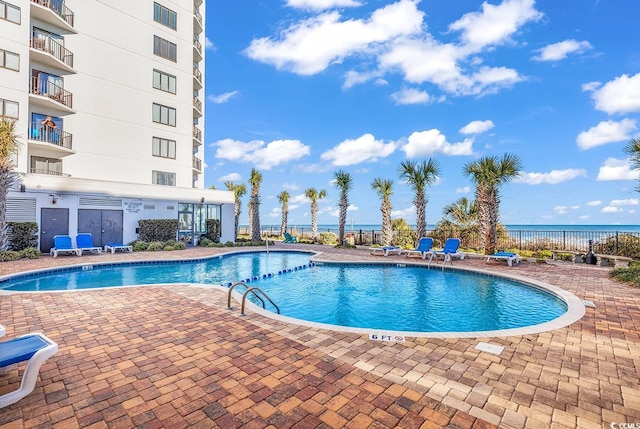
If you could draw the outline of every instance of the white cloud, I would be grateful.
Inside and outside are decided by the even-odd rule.
[[[570,39],[548,45],[538,50],[539,54],[532,59],[539,61],[557,61],[565,58],[572,53],[581,53],[592,48],[591,44],[587,41],[578,41]]]
[[[613,200],[608,204],[611,206],[626,206],[630,205],[634,206],[640,204],[640,200],[635,198],[631,198],[629,199],[617,200]]]
[[[410,207],[400,210],[393,210],[391,214],[391,217],[395,219],[401,218],[406,220],[409,221],[409,219],[414,219],[415,217],[415,206],[410,206]]]
[[[369,161],[369,162],[376,161],[377,159],[386,157],[395,151],[396,147],[395,142],[385,144],[383,140],[376,140],[372,134],[366,133],[354,140],[345,140],[322,154],[320,159],[331,161],[334,166],[343,166],[356,164]]]
[[[329,208],[331,209],[327,209],[328,214],[334,217],[339,217],[340,209],[338,208]],[[358,209],[358,207],[354,205],[350,204],[347,209],[347,212],[352,211],[357,211]]]
[[[466,125],[459,130],[460,133],[465,135],[472,134],[480,134],[485,132],[491,129],[496,125],[490,120],[481,121],[479,120],[475,120]]]
[[[598,200],[592,200],[594,201],[590,201],[585,205],[590,206],[598,206],[602,204],[602,201]]]
[[[282,214],[282,210],[280,206],[276,207],[274,207],[268,215],[268,217],[279,218],[281,218]]]
[[[210,101],[217,104],[222,104],[227,102],[231,99],[237,96],[240,93],[237,91],[231,91],[218,95],[210,95],[206,98]]]
[[[423,157],[430,156],[439,153],[446,155],[471,155],[473,152],[472,148],[474,140],[473,138],[468,138],[461,142],[457,143],[451,143],[447,142],[446,137],[437,128],[425,131],[417,132],[413,132],[409,137],[406,144],[400,148],[406,153],[407,158]]]
[[[289,162],[293,160],[297,160],[310,153],[310,147],[301,143],[299,140],[279,140],[273,141],[267,144],[263,141],[255,140],[248,142],[243,142],[230,139],[224,139],[212,144],[213,147],[217,147],[215,157],[232,161],[249,163],[253,164],[260,169],[268,170],[277,165]]]
[[[426,91],[422,91],[414,88],[405,88],[391,94],[391,98],[395,101],[395,103],[400,105],[421,104],[426,104],[430,102],[430,96]]]
[[[318,11],[338,7],[356,7],[361,5],[361,3],[357,1],[353,0],[287,0],[287,6],[307,10],[314,10]]]
[[[589,149],[604,144],[623,141],[631,138],[631,133],[637,129],[635,120],[625,118],[619,122],[610,120],[601,122],[596,126],[591,128],[587,131],[581,132],[576,139],[578,147],[582,150]]]
[[[630,180],[634,180],[638,179],[639,175],[637,171],[632,170],[628,160],[622,160],[614,158],[608,158],[604,163],[604,165],[600,167],[597,178],[598,181]]]
[[[567,213],[567,206],[557,206],[552,209],[557,213],[557,214],[562,215]]]
[[[601,211],[604,213],[614,213],[622,211],[623,210],[617,207],[607,206],[605,207],[603,207]]]
[[[418,10],[416,0],[402,0],[378,9],[372,13],[369,19],[341,20],[341,15],[337,11],[324,13],[302,21],[282,31],[279,38],[264,37],[252,40],[245,52],[252,59],[273,65],[277,68],[287,70],[303,75],[311,75],[321,72],[333,63],[338,63],[347,57],[381,43],[387,42],[401,35],[418,34],[421,29],[424,13]]]
[[[466,194],[470,192],[471,191],[471,187],[470,186],[466,186],[461,188],[456,188],[455,192],[458,193]]]
[[[205,36],[205,49],[213,51],[216,51],[217,49],[217,48],[214,44],[209,38]]]
[[[583,83],[581,87],[583,92],[589,92],[594,91],[599,87],[603,84],[602,83],[597,81],[592,81],[594,82],[589,82],[584,84]]]
[[[577,178],[578,177],[587,177],[587,172],[583,169],[567,169],[563,170],[553,170],[546,173],[526,172],[522,172],[520,176],[514,180],[514,182],[532,185],[536,185],[544,183],[547,184],[556,184]]]
[[[218,180],[222,182],[230,181],[232,182],[236,182],[241,180],[241,175],[238,173],[230,173],[226,175],[219,178]]]
[[[462,32],[461,38],[465,44],[476,47],[493,46],[511,42],[511,36],[517,32],[518,28],[531,21],[537,21],[544,15],[534,8],[535,0],[504,0],[500,5],[492,5],[487,2],[482,3],[482,12],[475,12],[467,13],[460,19],[449,26],[449,30]]]
[[[592,98],[595,103],[595,108],[610,114],[635,112],[640,110],[640,72],[635,75],[631,76],[624,74],[605,84],[601,88],[593,91]]]
[[[282,188],[286,190],[290,190],[292,191],[301,189],[299,188],[301,187],[297,184],[293,183],[284,183],[283,185],[282,183]]]

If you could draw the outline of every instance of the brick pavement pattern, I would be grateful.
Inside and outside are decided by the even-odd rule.
[[[0,322],[7,327],[7,338],[40,330],[59,343],[60,351],[43,365],[34,392],[14,405],[0,410],[0,428],[58,427],[63,428],[179,428],[183,427],[222,428],[482,428],[486,427],[543,428],[607,428],[610,422],[640,422],[640,290],[609,281],[608,269],[580,264],[525,264],[511,268],[499,263],[486,265],[480,260],[467,259],[454,263],[502,272],[508,271],[556,285],[596,304],[581,320],[565,328],[538,334],[505,337],[451,339],[409,338],[403,343],[370,342],[366,335],[331,331],[288,324],[253,313],[245,317],[226,309],[226,294],[217,288],[175,285],[32,294],[0,294]],[[188,249],[183,251],[49,258],[0,264],[0,275],[69,264],[149,259],[199,257],[229,251],[222,249]],[[382,261],[364,250],[276,244],[277,248],[310,249],[324,252],[316,258],[327,261]],[[0,394],[17,388],[23,367],[11,367],[0,378]],[[499,356],[474,349],[480,340],[505,347]],[[404,256],[388,256],[390,261],[407,261]]]

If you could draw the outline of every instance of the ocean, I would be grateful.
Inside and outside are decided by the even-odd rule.
[[[540,224],[534,225],[514,224],[504,226],[510,231],[524,231],[557,232],[561,231],[574,232],[625,232],[640,233],[640,225],[590,225],[568,224]],[[381,230],[381,224],[358,224],[346,223],[345,231],[357,231],[361,230],[366,231],[376,230],[377,231]],[[318,224],[318,231],[331,231],[338,230],[338,224]],[[306,224],[289,224],[287,228],[310,230],[312,225]],[[260,228],[264,231],[273,229],[274,231],[279,230],[281,224],[267,225],[262,224]],[[435,225],[428,225],[427,230],[435,229]],[[247,225],[242,225],[241,228],[249,227]],[[415,229],[415,224],[410,226]]]

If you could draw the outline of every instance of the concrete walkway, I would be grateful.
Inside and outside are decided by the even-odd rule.
[[[0,411],[0,428],[60,427],[65,428],[195,427],[210,428],[418,428],[443,427],[458,428],[509,427],[602,428],[614,423],[640,423],[640,290],[610,282],[607,268],[577,264],[524,264],[510,268],[503,263],[484,264],[484,260],[466,259],[453,264],[511,273],[551,283],[595,304],[578,323],[551,332],[509,337],[451,339],[409,338],[403,343],[370,341],[367,335],[332,331],[287,324],[253,313],[245,317],[226,309],[226,294],[216,288],[176,285],[50,293],[0,293],[0,321],[7,329],[7,338],[40,330],[60,344],[59,352],[44,364],[34,392],[23,400]],[[173,252],[144,252],[128,254],[57,257],[0,264],[0,275],[78,263],[203,257],[230,250],[197,248]],[[340,250],[325,246],[275,244],[275,248],[320,250],[320,259],[331,261],[406,261],[405,256],[371,257],[366,250]],[[0,394],[17,388],[22,369],[13,367],[0,377]],[[499,355],[476,350],[479,341],[505,347]]]

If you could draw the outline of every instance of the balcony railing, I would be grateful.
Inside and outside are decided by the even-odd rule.
[[[201,141],[202,139],[202,131],[198,128],[195,126],[193,126],[193,136],[196,140]]]
[[[200,53],[202,50],[202,45],[197,36],[194,36],[194,46]]]
[[[74,26],[74,13],[65,5],[63,0],[32,0],[32,2],[43,6],[51,10],[59,16],[68,24],[72,27]]]
[[[202,104],[201,100],[197,97],[194,96],[193,100],[193,104],[194,108],[201,112],[202,110]]]
[[[72,148],[72,134],[52,127],[45,126],[38,122],[32,122],[29,131],[29,140],[52,144],[71,150]]]
[[[51,175],[67,177],[71,177],[70,174],[64,173],[59,171],[46,169],[38,168],[30,168],[30,173],[35,174]]]
[[[202,73],[194,64],[193,75],[194,73],[194,77],[200,84],[202,81]]]
[[[202,170],[202,160],[198,158],[195,156],[193,156],[193,160],[192,165],[193,163],[193,169],[200,171]]]
[[[72,93],[71,93],[60,86],[52,82],[47,79],[43,79],[32,75],[30,93],[36,95],[41,95],[46,96],[72,109]]]
[[[203,20],[202,16],[198,10],[194,8],[194,16],[196,20],[201,28],[203,27]]]
[[[73,69],[73,54],[61,44],[47,35],[34,30],[31,41],[31,47],[38,50],[49,53],[54,57]]]

